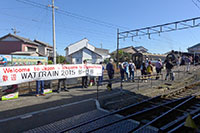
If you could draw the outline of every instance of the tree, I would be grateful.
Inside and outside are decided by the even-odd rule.
[[[65,62],[63,61],[67,61],[66,60],[65,56],[60,55],[56,57],[56,62],[57,64],[61,64]]]
[[[48,60],[48,64],[53,64],[53,61],[52,60]]]
[[[131,54],[123,51],[124,50],[119,50],[119,62],[130,61],[131,59]],[[117,52],[116,52],[112,54],[111,53],[111,57],[116,61],[117,61]]]

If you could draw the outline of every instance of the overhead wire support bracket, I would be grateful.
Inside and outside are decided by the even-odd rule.
[[[144,36],[148,36],[149,39],[151,39],[151,35],[154,34],[158,34],[160,37],[161,33],[162,33],[174,31],[187,29],[189,28],[193,28],[198,27],[200,26],[200,17],[196,17],[196,18],[187,19],[179,21],[171,22],[172,23],[167,23],[159,25],[152,26],[138,29],[131,30],[127,31],[119,32],[119,28],[117,31],[117,54],[118,56],[119,47],[119,43],[121,39],[125,40],[127,38],[131,38],[133,42],[133,40],[134,38]],[[119,59],[117,55],[117,64],[118,66]],[[198,21],[199,19],[199,22],[196,21]]]
[[[180,25],[187,26],[192,28],[194,26],[187,24],[186,24],[182,22],[181,21]]]
[[[167,32],[178,30],[184,30],[182,29],[192,28],[200,26],[200,24],[197,24],[196,21],[199,20],[200,20],[200,17],[196,17],[196,18],[187,19],[179,21],[169,23],[158,25],[148,27],[132,30],[127,31],[119,32],[119,39],[122,39],[121,37],[123,36],[123,40],[124,38],[123,34],[129,34],[129,35],[125,37],[125,39],[128,38],[132,37],[133,35],[134,38],[138,36],[143,36],[147,35],[148,36],[152,34],[158,34],[162,33]],[[180,28],[177,26],[182,25],[185,27],[180,27]],[[128,36],[131,34],[132,36]],[[149,29],[149,33],[148,31]],[[167,28],[164,28],[165,27]],[[146,31],[148,32],[145,32]]]

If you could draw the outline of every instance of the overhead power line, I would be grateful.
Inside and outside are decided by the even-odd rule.
[[[60,9],[59,9],[58,8],[57,13],[65,14],[64,15],[71,17],[87,22],[95,24],[109,28],[115,28],[113,29],[120,28],[126,30],[130,29],[129,28],[122,26],[121,26],[114,24],[106,22],[99,20],[89,17],[81,15],[64,10]],[[40,8],[45,9],[46,5],[45,5],[35,2],[28,0],[16,0],[16,1],[26,4]]]
[[[193,4],[200,10],[200,8],[196,2],[193,1],[195,0],[192,0]],[[197,1],[200,2],[199,0]]]
[[[67,31],[71,31],[69,33],[65,32],[66,35],[70,35],[69,34],[74,36],[75,35],[80,34],[78,35],[83,35],[85,33],[90,34],[97,37],[101,40],[103,40],[101,39],[108,41],[106,42],[110,41],[106,39],[101,37],[102,35],[107,36],[114,37],[114,35],[110,33],[106,32],[102,32],[97,30],[84,30],[79,28],[77,31],[75,28],[71,27],[66,27],[64,21],[65,20],[61,20],[62,24],[58,24],[57,29],[59,29],[59,30],[63,29],[63,26]],[[30,23],[24,23],[27,21],[32,21],[36,23],[37,25],[38,26],[34,26],[41,30],[43,29],[39,26],[43,26],[40,24],[39,25],[37,23],[41,23],[46,26],[46,24],[50,24],[50,22],[44,22],[44,20],[47,20],[43,17],[42,16],[43,20],[43,21],[38,20],[34,19],[26,18],[19,16],[14,15],[2,12],[1,13],[1,14],[5,14],[4,15],[16,18],[20,20],[23,19],[23,22],[20,22],[21,26],[25,26],[25,24],[27,25],[25,29],[26,29],[30,28],[29,30],[31,30],[30,26]],[[1,30],[8,30],[8,31],[12,29],[8,28],[6,29],[0,29]],[[22,29],[21,31],[21,35],[23,33]],[[36,33],[35,31],[36,34],[38,34],[38,29]],[[30,32],[26,32],[24,33],[28,33]],[[10,22],[12,22],[11,19]],[[62,26],[62,27],[59,26],[63,25]],[[41,35],[46,35],[44,34],[43,34]],[[35,38],[37,38],[36,35]],[[62,15],[61,13],[60,15]],[[49,30],[48,32],[50,32]],[[62,32],[64,32],[63,30]],[[47,7],[46,8],[47,10]]]

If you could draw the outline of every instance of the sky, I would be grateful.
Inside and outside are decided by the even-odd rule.
[[[65,55],[64,49],[69,45],[82,39],[87,38],[91,44],[98,48],[103,48],[107,49],[111,52],[117,49],[117,28],[119,28],[120,32],[130,30],[172,22],[196,17],[200,17],[200,2],[197,0],[127,0],[55,0],[55,6],[58,7],[55,12],[56,30],[56,40],[57,52],[61,55]],[[14,28],[18,31],[17,35],[33,40],[36,39],[53,45],[52,32],[52,15],[51,8],[47,6],[53,2],[50,0],[1,0],[0,15],[0,37],[14,32],[10,29]],[[171,50],[187,51],[187,48],[192,46],[200,42],[200,27],[185,30],[169,32],[151,36],[149,40],[147,36],[137,37],[133,39],[120,40],[120,48],[131,46],[142,46],[148,49],[152,53],[165,53]]]

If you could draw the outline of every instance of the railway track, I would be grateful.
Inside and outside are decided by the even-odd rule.
[[[192,129],[184,126],[185,122],[182,122],[182,123],[172,129],[168,131],[168,133],[179,132],[183,131],[186,132],[197,132],[198,129]],[[197,114],[192,117],[192,118],[195,123],[200,123],[200,113]]]
[[[134,129],[131,131],[129,132],[145,132],[148,128],[146,127],[150,126],[155,127],[157,131],[162,132],[167,132],[175,127],[181,123],[184,122],[188,115],[188,114],[192,114],[192,115],[200,113],[200,100],[195,97],[196,96],[191,96],[179,104],[171,108],[167,108],[169,109],[164,111],[160,110],[156,111],[154,109],[154,112],[147,115],[148,114],[141,115],[134,119],[140,120],[141,124],[138,129]],[[147,119],[149,121],[146,123],[142,122],[143,119]],[[156,117],[152,117],[152,115],[154,116]]]
[[[170,91],[170,92],[163,95],[161,96],[164,98],[174,99],[183,97],[193,95],[198,95],[198,92],[200,95],[199,91],[200,93],[200,87],[199,89],[200,84],[199,80],[198,82],[193,83],[184,87],[176,89],[172,91]]]
[[[190,113],[196,121],[200,122],[200,102],[199,95],[200,95],[198,87],[197,87],[200,83],[200,82],[197,82],[181,89],[177,89],[167,94],[148,99],[121,109],[88,121],[82,123],[61,131],[62,132],[68,132],[81,131],[77,129],[87,129],[80,132],[112,132],[112,127],[115,128],[117,127],[115,125],[124,121],[131,120],[138,123],[137,126],[125,132],[167,132],[182,131],[184,128],[184,121]],[[116,114],[124,117],[119,118],[121,119],[111,121],[108,123],[104,123],[97,126],[92,127],[88,128],[87,125],[93,123],[97,123],[101,120]],[[120,128],[120,125],[116,128]]]

